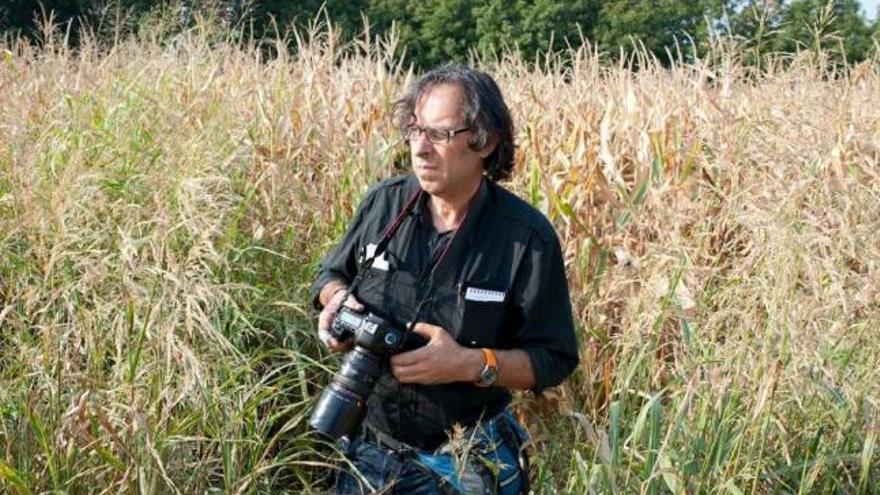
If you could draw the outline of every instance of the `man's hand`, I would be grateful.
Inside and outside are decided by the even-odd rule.
[[[394,376],[402,383],[435,384],[442,384],[460,381],[475,381],[478,377],[482,361],[482,352],[477,349],[466,348],[458,344],[446,330],[441,327],[424,323],[417,323],[414,327],[414,331],[428,338],[428,343],[423,347],[407,352],[392,356],[390,360]]]
[[[335,290],[318,317],[318,334],[321,341],[325,343],[330,350],[334,352],[346,352],[351,348],[352,344],[351,339],[339,341],[330,334],[329,330],[335,317],[343,303],[343,298],[347,291],[343,286]],[[352,310],[360,312],[366,308],[352,295],[349,295],[344,304]]]

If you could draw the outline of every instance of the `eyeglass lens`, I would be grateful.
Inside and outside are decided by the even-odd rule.
[[[451,134],[447,129],[438,129],[427,127],[422,127],[414,125],[411,125],[406,128],[405,135],[406,139],[416,139],[423,131],[429,141],[436,144],[440,144],[448,142]]]

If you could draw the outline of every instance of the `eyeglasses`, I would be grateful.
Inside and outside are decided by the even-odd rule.
[[[467,126],[456,129],[439,129],[428,127],[422,127],[415,125],[409,125],[404,130],[403,135],[406,140],[412,140],[416,138],[422,133],[424,133],[428,140],[435,144],[446,144],[457,134],[470,130],[471,129]]]

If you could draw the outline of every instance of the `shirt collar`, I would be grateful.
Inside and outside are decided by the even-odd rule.
[[[488,181],[485,177],[481,179],[480,186],[473,199],[467,214],[459,227],[460,231],[457,237],[462,237],[468,244],[472,244],[477,230],[477,225],[488,200],[489,193]],[[416,215],[423,227],[433,229],[432,221],[427,204],[429,198],[429,194],[423,194],[415,204],[411,214]]]

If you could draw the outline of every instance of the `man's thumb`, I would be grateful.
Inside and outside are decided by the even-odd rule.
[[[425,337],[429,340],[433,339],[438,333],[441,329],[438,327],[424,323],[416,323],[413,328],[415,332]]]

